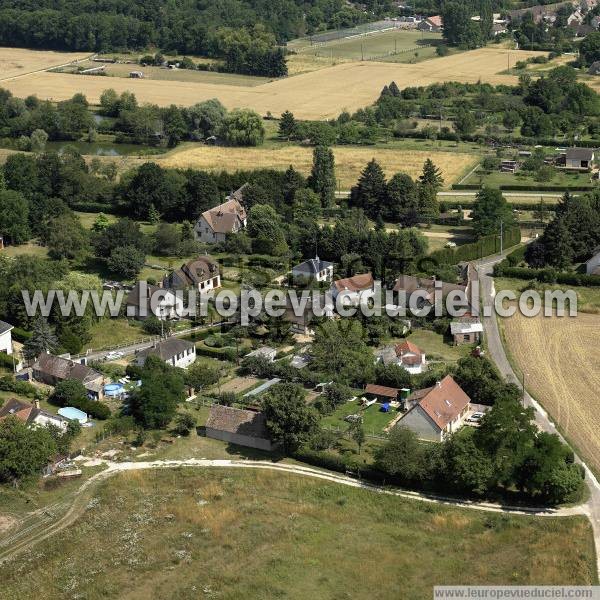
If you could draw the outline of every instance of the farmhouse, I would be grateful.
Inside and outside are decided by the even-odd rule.
[[[333,263],[327,262],[322,260],[317,256],[313,259],[307,260],[297,265],[292,268],[292,277],[296,283],[307,283],[311,281],[315,281],[319,283],[324,282],[332,281],[333,277]]]
[[[7,401],[5,405],[0,408],[0,421],[10,416],[13,416],[25,423],[32,426],[41,426],[54,425],[62,430],[66,430],[69,420],[41,409],[37,401],[33,404],[12,398]]]
[[[48,353],[42,353],[32,367],[33,378],[42,383],[53,386],[62,381],[71,379],[80,381],[86,389],[89,397],[96,400],[101,400],[103,396],[104,377],[103,374],[87,366],[62,357],[52,355]]]
[[[430,387],[413,392],[406,401],[406,405],[409,410],[404,416],[400,416],[392,422],[391,427],[398,426],[407,428],[415,432],[420,439],[432,441],[442,441],[444,437],[456,431],[461,427],[470,408],[470,398],[455,381],[452,376],[448,375],[443,380]]]
[[[153,315],[160,320],[172,319],[180,316],[183,312],[183,299],[178,297],[172,292],[154,285],[148,284],[144,280],[136,283],[126,298],[127,316],[139,319],[145,319]]]
[[[442,17],[438,15],[432,16],[425,19],[418,25],[418,29],[422,31],[437,32],[441,31],[443,27]]]
[[[195,226],[194,230],[196,239],[206,243],[216,243],[225,241],[227,234],[236,233],[247,226],[247,216],[246,211],[242,203],[243,199],[243,191],[246,186],[244,185],[228,197],[226,202],[204,212],[200,217]]]
[[[221,287],[221,281],[218,263],[209,256],[201,256],[182,265],[181,268],[173,271],[163,279],[163,287],[169,289],[185,289],[194,288],[199,292],[206,292]]]
[[[586,148],[570,148],[566,150],[565,169],[590,170],[592,169],[595,158],[595,153],[594,149]]]
[[[586,274],[591,275],[600,275],[600,246],[594,250],[593,255],[586,263]]]
[[[267,428],[265,416],[259,412],[212,404],[205,428],[205,433],[207,437],[239,445],[267,451],[273,450],[275,446],[272,442]]]
[[[457,345],[480,343],[483,331],[483,327],[481,322],[478,318],[472,317],[462,317],[462,318],[452,321],[450,325],[451,334],[454,340],[454,344]]]
[[[359,274],[333,282],[331,289],[334,300],[342,293],[344,298],[348,298],[351,304],[358,304],[362,293],[374,291],[374,279],[371,273]]]
[[[169,365],[185,369],[195,362],[196,358],[196,349],[195,344],[175,337],[171,337],[162,341],[155,343],[152,347],[138,352],[136,358],[136,362],[139,366],[143,366],[147,357],[151,355],[158,356],[162,360]]]
[[[3,352],[9,355],[13,353],[12,344],[12,337],[11,332],[14,327],[4,321],[0,321],[0,352]]]

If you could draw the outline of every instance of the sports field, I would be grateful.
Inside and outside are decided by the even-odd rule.
[[[13,77],[66,64],[74,61],[83,59],[91,54],[89,52],[77,53],[70,53],[47,51],[41,51],[16,48],[8,48],[0,47],[0,81]]]
[[[64,100],[82,91],[92,103],[97,103],[103,90],[111,86],[119,92],[127,90],[133,91],[141,102],[150,102],[165,106],[173,103],[186,106],[217,96],[228,108],[249,107],[264,115],[269,112],[276,116],[289,109],[298,117],[305,119],[319,119],[335,117],[344,109],[352,111],[370,104],[376,100],[383,86],[394,80],[400,87],[424,85],[451,80],[469,82],[483,81],[495,84],[513,84],[518,80],[515,76],[498,74],[506,69],[507,63],[544,53],[523,51],[514,51],[490,47],[430,60],[423,64],[404,64],[369,61],[345,63],[296,76],[277,80],[254,87],[174,81],[139,80],[75,75],[43,72],[20,77],[2,84],[19,97],[36,94],[41,98]]]
[[[527,318],[519,314],[501,321],[504,330],[507,348],[520,371],[525,373],[527,389],[544,407],[596,472],[600,472],[600,398],[597,393],[600,388],[600,354],[597,349],[600,336],[600,315],[580,313],[576,318],[548,318],[541,316],[534,318]]]
[[[445,181],[448,186],[478,161],[480,157],[475,154],[427,151],[413,151],[372,148],[348,147],[343,146],[334,148],[336,163],[336,176],[342,190],[347,190],[356,183],[361,171],[373,157],[378,161],[388,176],[398,172],[404,172],[416,178],[421,172],[425,161],[429,157],[441,169]],[[233,148],[192,145],[174,151],[164,158],[159,158],[155,160],[164,167],[185,168],[192,168],[217,171],[224,170],[233,171],[238,169],[271,168],[285,170],[291,165],[305,175],[309,175],[312,164],[312,149],[298,146],[285,146],[281,148]]]
[[[495,514],[406,500],[291,475],[252,470],[176,469],[150,472],[124,473],[99,485],[78,521],[3,566],[0,600],[39,598],[49,600],[118,598],[124,600],[178,600],[259,598],[384,600],[392,598],[431,599],[434,584],[593,584],[596,580],[592,534],[589,522],[583,517],[546,518]]]

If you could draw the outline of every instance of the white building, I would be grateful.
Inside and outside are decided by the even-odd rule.
[[[315,281],[319,283],[324,282],[328,282],[333,280],[333,263],[321,260],[317,255],[314,259],[307,260],[292,268],[292,274],[294,281],[299,283],[306,282]]]
[[[264,357],[272,363],[275,359],[278,351],[274,348],[266,346],[263,346],[247,354],[246,357]]]
[[[12,337],[11,332],[14,327],[4,321],[0,321],[0,351],[10,355],[13,353],[12,344]]]
[[[53,425],[64,431],[68,425],[69,420],[60,416],[41,409],[38,402],[32,404],[12,398],[8,400],[0,410],[0,421],[10,416],[12,416],[31,426],[44,426]]]
[[[207,292],[221,287],[221,283],[219,266],[217,262],[209,256],[201,256],[196,259],[190,261],[182,265],[180,269],[176,269],[163,279],[163,287],[169,289],[186,289],[195,288],[199,293]]]
[[[343,294],[343,297],[348,305],[358,305],[362,294],[374,291],[374,279],[371,273],[363,273],[347,278],[338,280],[333,283],[331,288],[333,299],[336,300],[339,295]]]
[[[172,366],[184,369],[188,367],[196,361],[196,349],[195,344],[175,337],[171,337],[157,343],[150,348],[141,351],[137,353],[136,362],[139,366],[143,366],[147,357],[153,355],[160,357],[166,363]]]
[[[377,361],[386,364],[396,364],[402,367],[412,375],[420,374],[425,370],[427,365],[426,358],[426,354],[417,346],[408,340],[403,343],[387,347],[382,350],[377,357]]]
[[[600,275],[600,247],[595,249],[593,256],[586,262],[586,274],[591,275]]]
[[[246,211],[242,204],[244,186],[228,197],[225,202],[202,213],[194,228],[194,233],[197,240],[206,243],[215,243],[224,242],[228,234],[234,234],[245,228],[247,224],[247,216]]]

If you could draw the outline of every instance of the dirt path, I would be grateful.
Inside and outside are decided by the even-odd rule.
[[[270,470],[310,477],[351,487],[369,490],[373,492],[390,495],[402,498],[490,512],[553,517],[580,515],[590,516],[585,506],[556,509],[546,508],[508,506],[485,502],[476,502],[395,489],[386,488],[348,477],[343,475],[302,466],[262,461],[240,460],[226,460],[189,459],[183,460],[134,462],[117,463],[105,461],[107,468],[88,479],[79,489],[72,504],[64,515],[53,523],[51,519],[30,529],[21,530],[0,543],[0,564],[13,558],[21,552],[58,533],[76,521],[84,512],[96,484],[120,472],[154,469],[188,467],[211,468],[246,468]]]

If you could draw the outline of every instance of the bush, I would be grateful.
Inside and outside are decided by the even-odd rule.
[[[12,338],[20,343],[24,343],[31,338],[32,334],[30,332],[18,327],[14,327],[11,332]]]
[[[16,394],[33,398],[36,398],[42,396],[40,390],[31,384],[27,382],[19,380],[7,375],[7,376],[0,377],[0,390],[2,391],[11,392]],[[12,360],[11,362],[11,369],[12,367]]]

